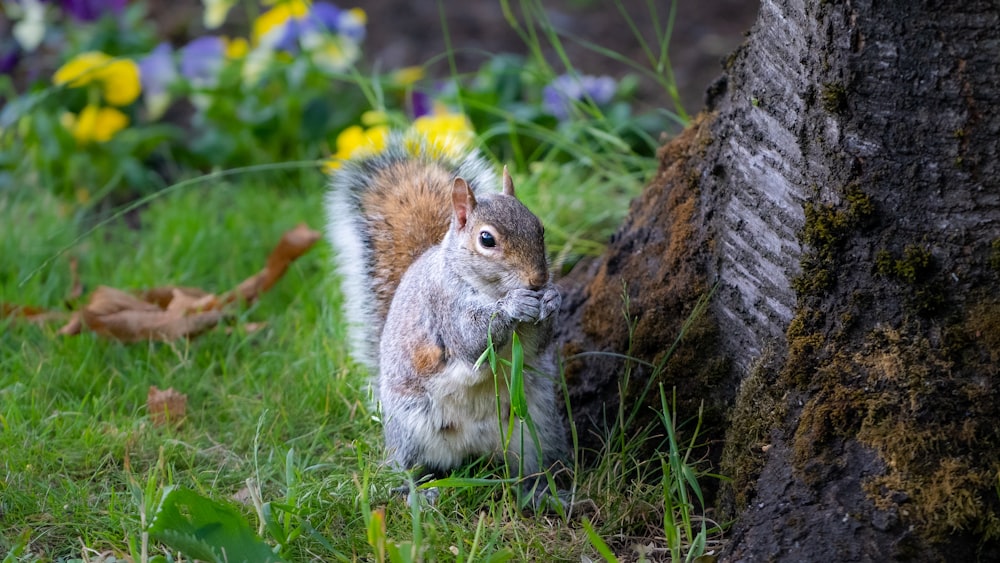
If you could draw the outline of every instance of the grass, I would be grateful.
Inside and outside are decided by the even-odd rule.
[[[433,506],[418,499],[409,506],[392,491],[401,477],[383,469],[381,428],[368,401],[367,374],[348,359],[337,281],[331,274],[329,249],[324,241],[295,263],[272,291],[226,324],[187,342],[122,344],[87,333],[72,337],[57,336],[57,327],[0,319],[0,555],[6,561],[189,560],[156,539],[157,515],[165,499],[181,488],[233,508],[287,561],[386,560],[539,561],[692,559],[711,546],[714,523],[699,520],[698,462],[687,457],[697,439],[697,420],[681,425],[671,416],[663,389],[661,425],[637,433],[614,429],[596,467],[578,467],[571,484],[579,502],[567,517],[523,514],[515,490],[493,464],[474,460],[440,484],[441,496]],[[131,212],[114,216],[100,205],[85,209],[50,195],[34,174],[25,174],[20,190],[0,191],[0,302],[62,308],[72,284],[68,258],[76,258],[86,293],[103,284],[125,289],[177,284],[223,292],[257,271],[282,233],[301,221],[320,228],[324,179],[316,171],[289,164],[289,168],[205,176],[163,192]],[[601,241],[620,220],[630,199],[645,180],[638,157],[620,151],[611,122],[594,114],[588,146],[553,143],[579,157],[566,164],[541,154],[520,156],[535,164],[515,170],[519,193],[546,223],[550,249],[558,262],[601,251]],[[154,426],[145,405],[149,387],[172,388],[188,396],[187,416],[179,426]],[[549,26],[522,28],[528,41],[560,41]],[[657,68],[666,63],[665,32],[647,49]],[[485,132],[485,136],[539,133],[513,124],[512,129]],[[660,445],[663,457],[644,456],[649,443]],[[537,3],[520,2],[523,13],[537,13]],[[247,332],[247,322],[267,322],[263,330]],[[621,425],[635,416],[619,405]]]
[[[576,560],[599,555],[578,517],[564,520],[554,515],[526,516],[518,509],[515,488],[497,481],[501,474],[490,464],[474,463],[456,472],[436,504],[412,510],[391,492],[400,478],[381,468],[381,430],[367,402],[366,373],[348,360],[336,281],[329,273],[329,249],[322,243],[297,262],[275,288],[231,323],[186,342],[122,344],[87,333],[72,337],[55,335],[58,325],[36,326],[7,319],[0,324],[0,553],[23,547],[20,560],[95,559],[99,553],[139,554],[143,536],[166,486],[184,486],[206,497],[238,505],[256,530],[257,511],[248,499],[247,479],[258,486],[261,501],[272,503],[275,520],[284,533],[281,553],[290,561],[378,558],[370,540],[373,518],[384,521],[384,545],[413,542],[424,560]],[[88,291],[101,284],[130,289],[172,283],[225,291],[256,271],[281,233],[300,221],[322,226],[322,177],[275,172],[201,183],[155,199],[138,213],[138,230],[120,219],[102,227],[30,277],[26,276],[93,224],[93,218],[36,189],[0,196],[0,219],[14,235],[0,238],[0,300],[60,309],[71,284],[69,255],[79,260],[80,277]],[[660,461],[640,458],[638,444],[613,445],[601,466],[578,471],[575,490],[597,531],[621,553],[632,553],[631,542],[656,543],[662,532],[664,499]],[[149,386],[175,389],[188,395],[188,415],[179,427],[153,426],[145,406]],[[266,321],[266,329],[248,334],[242,327],[249,321]],[[167,553],[162,543],[147,541],[147,555]],[[263,534],[274,545],[276,533]]]

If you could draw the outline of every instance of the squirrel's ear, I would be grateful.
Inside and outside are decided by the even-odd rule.
[[[469,214],[475,209],[476,203],[474,194],[466,181],[463,178],[457,177],[454,182],[452,198],[454,215],[457,223],[458,229],[463,229],[467,223]]]
[[[502,182],[503,190],[503,194],[515,197],[514,186],[512,179],[509,173],[506,165],[504,165],[503,170],[503,178]]]

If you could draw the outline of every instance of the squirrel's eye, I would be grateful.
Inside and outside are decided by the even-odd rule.
[[[490,232],[486,231],[481,231],[479,235],[479,241],[481,245],[486,248],[492,248],[496,246],[496,241],[494,236]]]

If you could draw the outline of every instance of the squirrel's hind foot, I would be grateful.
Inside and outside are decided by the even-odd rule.
[[[423,489],[417,487],[411,488],[408,483],[392,489],[393,493],[405,499],[408,506],[412,507],[418,500],[417,495],[422,496],[428,505],[434,506],[440,495],[440,491],[438,487],[430,487]]]

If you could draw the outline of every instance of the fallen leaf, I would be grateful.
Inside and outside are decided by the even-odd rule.
[[[71,313],[62,311],[54,311],[34,306],[9,303],[0,303],[0,318],[14,318],[37,324],[49,322],[69,322],[73,321]],[[82,288],[78,274],[78,261],[75,257],[71,257],[69,263],[71,279],[71,289],[65,300],[67,304],[79,298]]]
[[[251,304],[273,286],[284,274],[291,263],[310,249],[321,237],[320,233],[300,224],[285,234],[268,257],[264,268],[221,297],[198,288],[167,285],[133,293],[101,285],[90,295],[89,302],[77,313],[56,312],[34,307],[0,303],[0,318],[13,317],[39,323],[57,320],[67,323],[57,332],[61,335],[77,335],[85,327],[99,334],[125,342],[152,340],[166,341],[195,336],[215,326],[225,318],[224,308],[240,300]],[[74,257],[70,262],[72,288],[66,300],[68,304],[76,300],[83,290],[78,274],[78,261]],[[248,334],[264,327],[266,323],[249,323],[243,328]]]
[[[155,386],[150,386],[147,397],[147,410],[153,423],[158,426],[162,426],[168,423],[179,424],[186,415],[186,409],[187,395],[178,392],[171,387],[165,390],[161,390]]]
[[[252,303],[264,292],[271,288],[282,276],[292,262],[304,254],[321,238],[321,234],[304,224],[300,224],[284,234],[276,247],[268,257],[265,267],[262,271],[246,280],[224,296],[221,301],[224,305],[239,299]]]
[[[10,303],[0,303],[0,318],[10,318],[19,319],[38,324],[54,321],[63,321],[69,317],[69,313],[58,311],[50,311],[39,307],[23,305],[18,305]]]
[[[197,299],[210,294],[207,292],[198,288],[175,286],[164,286],[145,290],[139,293],[138,297],[144,301],[157,304],[162,309],[167,309],[170,304],[176,297],[178,293],[186,297]]]
[[[252,493],[249,487],[245,486],[239,490],[231,496],[233,500],[241,504],[247,505],[251,504],[252,500]]]
[[[57,334],[65,336],[70,336],[79,334],[82,330],[83,324],[80,312],[74,312],[67,323],[57,331]]]
[[[82,319],[87,328],[99,334],[112,337],[125,342],[133,342],[145,340],[173,340],[183,337],[194,336],[218,324],[225,314],[220,310],[208,307],[215,303],[215,297],[208,294],[198,297],[184,292],[178,288],[172,288],[172,299],[166,303],[166,308],[126,292],[111,287],[101,286],[91,296],[90,301],[82,311]]]

